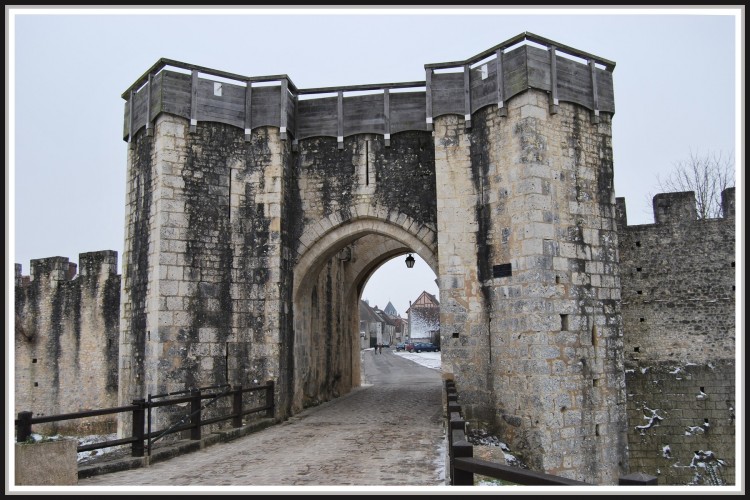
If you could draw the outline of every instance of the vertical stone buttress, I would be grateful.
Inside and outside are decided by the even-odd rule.
[[[283,178],[288,146],[272,128],[256,129],[247,143],[241,130],[230,126],[208,122],[199,124],[195,133],[190,133],[188,120],[164,114],[157,117],[153,138],[140,134],[129,154],[125,254],[123,260],[123,289],[120,399],[123,404],[155,394],[223,384],[247,386],[271,380],[278,382],[277,402],[284,400],[283,365],[290,360],[282,351],[282,335],[290,329],[280,324],[287,322],[288,308],[281,303],[291,279],[283,272],[281,215],[283,195]],[[178,416],[163,413],[159,425],[170,423]]]
[[[477,112],[470,131],[464,131],[464,121],[454,116],[442,117],[435,122],[442,335],[444,371],[454,373],[463,401],[474,421],[495,425],[532,468],[598,484],[615,484],[626,463],[624,380],[616,230],[615,223],[610,117],[606,114],[594,125],[588,110],[563,102],[556,115],[550,115],[546,93],[530,90],[510,100],[507,117],[498,117],[494,106]]]

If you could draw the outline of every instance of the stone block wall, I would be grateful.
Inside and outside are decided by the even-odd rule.
[[[298,290],[294,298],[294,372],[295,386],[294,405],[295,410],[344,394],[359,383],[360,367],[358,313],[358,301],[364,282],[371,272],[392,254],[402,253],[410,248],[403,243],[392,245],[388,235],[398,238],[405,229],[419,235],[422,227],[434,228],[435,215],[434,152],[429,133],[405,132],[392,135],[390,146],[386,147],[382,137],[366,134],[345,138],[341,150],[334,138],[316,138],[299,141],[293,176],[297,178],[297,188],[292,190],[297,199],[292,199],[290,207],[297,215],[291,226],[298,237],[296,252],[298,259],[294,280]],[[305,260],[313,253],[319,256],[309,261]]]
[[[21,265],[16,265],[15,308],[16,316],[15,347],[15,412],[30,411],[36,416],[44,416],[117,406],[119,317],[120,305],[120,277],[117,273],[117,253],[112,250],[79,254],[79,265],[69,262],[69,258],[59,257],[31,260],[31,276],[23,276]],[[113,432],[116,419],[113,415],[34,426],[34,432],[51,433],[60,432],[79,435]]]
[[[658,476],[660,484],[733,484],[735,459],[734,426],[736,350],[735,343],[735,289],[736,277],[734,191],[733,187],[722,192],[724,218],[696,220],[695,197],[692,192],[660,194],[654,197],[655,224],[627,226],[625,200],[618,198],[619,250],[622,274],[622,312],[625,331],[625,354],[628,400],[628,439],[631,458],[631,470]]]
[[[247,142],[242,130],[223,124],[205,122],[191,132],[188,120],[163,114],[156,120],[153,137],[139,133],[129,155],[125,255],[123,262],[124,287],[120,399],[125,404],[148,395],[223,384],[246,386],[272,379],[278,384],[277,404],[282,408],[288,397],[285,365],[290,357],[283,355],[282,337],[290,331],[284,324],[286,311],[280,304],[290,282],[289,265],[283,266],[284,230],[281,223],[286,155],[290,146],[268,129],[257,129]],[[165,415],[161,420],[169,423],[175,415]],[[122,423],[127,430],[127,418]]]
[[[470,132],[464,133],[464,121],[449,115],[435,120],[436,164],[438,191],[438,233],[440,252],[441,339],[444,371],[454,374],[471,419],[493,423],[535,469],[600,484],[615,484],[627,462],[626,446],[624,376],[622,364],[622,326],[619,307],[620,290],[613,185],[610,116],[604,113],[596,123],[590,111],[562,102],[554,115],[546,93],[530,90],[509,100],[506,118],[491,106],[474,114]]]
[[[628,395],[629,461],[631,470],[656,476],[659,485],[726,485],[735,483],[735,412],[734,361],[718,361],[710,364],[690,364],[682,365],[666,364],[628,369],[626,379]]]

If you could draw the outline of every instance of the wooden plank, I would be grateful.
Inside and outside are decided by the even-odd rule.
[[[485,65],[480,66],[471,70],[471,112],[474,113],[480,109],[489,105],[497,104],[496,97],[496,69],[494,63],[490,62]],[[486,66],[486,77],[482,79],[483,73],[482,68]]]
[[[162,106],[163,96],[163,77],[162,72],[158,74],[154,75],[152,83],[153,85],[153,89],[151,93],[151,97],[150,104],[151,102],[150,111],[148,117],[149,121],[153,122],[160,113],[163,112]]]
[[[136,137],[138,131],[146,125],[147,92],[147,88],[143,88],[134,94],[134,102],[132,128],[133,137]]]
[[[129,113],[128,134],[128,138],[127,140],[131,148],[135,148],[135,144],[133,140],[134,136],[134,126],[135,104],[135,94],[134,90],[130,90],[130,96],[128,101],[129,107]]]
[[[591,87],[591,78],[589,69],[584,65],[565,58],[557,57],[558,96],[560,101],[572,102],[583,106],[593,110],[593,93]]]
[[[557,114],[559,109],[559,104],[557,86],[557,61],[556,50],[554,46],[550,46],[548,52],[549,52],[550,68],[550,84],[552,101],[550,104],[550,114]]]
[[[338,114],[337,110],[338,102],[337,98],[322,98],[311,100],[299,100],[298,105],[298,122],[297,127],[299,140],[310,137],[318,136],[333,137],[337,137],[338,127]]]
[[[253,124],[253,129],[265,126],[271,126],[280,127],[279,115],[280,103],[280,96],[279,87],[273,86],[255,87],[254,85],[252,94]]]
[[[147,90],[146,101],[146,109],[145,118],[146,136],[153,136],[153,132],[151,120],[151,102],[152,98],[153,76],[152,74],[148,74],[148,80],[146,86]]]
[[[383,108],[384,116],[384,141],[386,147],[390,147],[390,135],[391,131],[390,122],[390,102],[389,89],[384,89],[384,96],[383,94],[384,104]]]
[[[384,105],[384,94],[369,94],[371,95],[354,96],[345,99],[343,110],[343,122],[344,126],[342,135],[346,137],[357,134],[364,133],[385,134],[385,128],[384,128],[385,116],[383,111]]]
[[[287,134],[291,134],[293,138],[296,138],[296,102],[297,96],[292,94],[291,92],[288,92],[287,108]]]
[[[244,130],[244,111],[230,110],[224,107],[215,105],[208,103],[203,103],[199,101],[198,110],[199,108],[199,122],[206,121],[216,122],[228,124]]]
[[[391,134],[407,131],[415,130],[422,131],[430,131],[431,127],[426,120],[426,92],[411,92],[407,93],[395,93],[390,95],[391,119]]]
[[[292,151],[297,153],[298,149],[298,143],[299,139],[298,130],[299,123],[298,118],[299,100],[299,96],[295,94],[294,99],[294,122],[292,128],[294,132],[294,138],[292,144]]]
[[[503,63],[504,67],[505,93],[504,98],[506,101],[517,94],[524,91],[528,88],[528,82],[526,46],[522,46],[505,54]]]
[[[470,75],[470,67],[468,64],[464,66],[463,78],[464,96],[464,109],[465,127],[467,130],[471,128],[471,114]]]
[[[245,96],[245,104],[244,127],[245,141],[251,141],[252,123],[252,82],[248,81],[246,85]]]
[[[343,91],[338,91],[337,110],[337,117],[338,115],[337,124],[337,141],[338,149],[343,149]]]
[[[416,87],[422,87],[426,85],[426,81],[414,81],[412,82],[388,83],[372,84],[358,85],[318,88],[300,89],[297,94],[302,95],[332,93],[340,91],[348,92],[355,91],[368,91],[373,90],[396,89]]]
[[[287,104],[289,99],[288,86],[288,82],[285,78],[281,81],[280,96],[280,126],[280,136],[281,140],[286,140],[287,136]]]
[[[591,59],[589,62],[591,78],[591,82],[593,102],[594,109],[593,122],[595,124],[599,122],[599,104],[597,84],[596,77],[596,73],[595,60]]]
[[[199,79],[198,84],[198,99],[211,100],[224,103],[237,109],[244,108],[245,102],[245,93],[246,87],[233,85],[204,79]],[[215,95],[215,84],[221,84],[221,95]]]
[[[192,70],[191,77],[192,77],[191,84],[191,96],[190,127],[189,129],[190,133],[195,133],[197,129],[197,107],[198,85],[198,70]]]
[[[526,53],[528,58],[526,62],[528,82],[527,86],[550,92],[551,92],[550,57],[548,51],[532,47],[527,47]]]
[[[573,485],[588,486],[595,486],[591,484],[562,477],[519,468],[501,464],[472,457],[456,457],[454,460],[454,467],[459,470],[464,470],[472,473],[505,480],[514,483],[521,485],[532,486]]]
[[[495,69],[496,73],[496,93],[499,116],[507,116],[507,107],[505,107],[504,99],[505,91],[504,86],[505,82],[504,69],[504,50],[496,50],[496,65]]]
[[[433,121],[432,89],[432,81],[433,69],[426,69],[426,123],[428,127],[428,130],[432,130],[433,126],[432,119]]]
[[[597,81],[599,92],[599,100],[600,110],[611,113],[615,113],[615,105],[613,83],[613,74],[609,71],[597,69]]]

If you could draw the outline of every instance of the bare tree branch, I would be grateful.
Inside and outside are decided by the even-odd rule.
[[[701,154],[691,151],[688,159],[675,162],[674,168],[666,178],[661,178],[657,173],[657,186],[658,192],[677,192],[694,191],[696,200],[696,212],[699,219],[717,218],[722,216],[721,194],[724,189],[735,186],[735,172],[733,155],[726,155],[721,152],[716,152]],[[649,193],[649,198],[653,198],[653,194]]]

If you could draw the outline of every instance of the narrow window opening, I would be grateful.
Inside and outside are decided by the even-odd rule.
[[[32,363],[37,363],[37,358],[33,358],[32,361]]]
[[[731,267],[733,268],[735,267],[735,263],[733,260],[731,263]]]
[[[555,280],[556,282],[556,284],[560,284],[560,276],[558,276],[560,275],[556,276]]]
[[[597,327],[595,324],[592,326],[591,335],[591,340],[592,346],[596,347],[598,343]]]
[[[561,320],[561,331],[568,331],[569,329],[569,315],[565,314],[561,314],[560,316]]]
[[[599,385],[599,379],[593,379],[592,382],[593,387],[598,387]]]
[[[366,172],[365,170],[366,177],[365,182],[368,187],[369,185],[369,141],[370,140],[366,141]]]
[[[599,424],[596,424],[595,427],[595,434],[596,436],[600,436],[600,428]]]
[[[38,387],[39,383],[38,385],[38,382],[34,382],[34,387]]]

